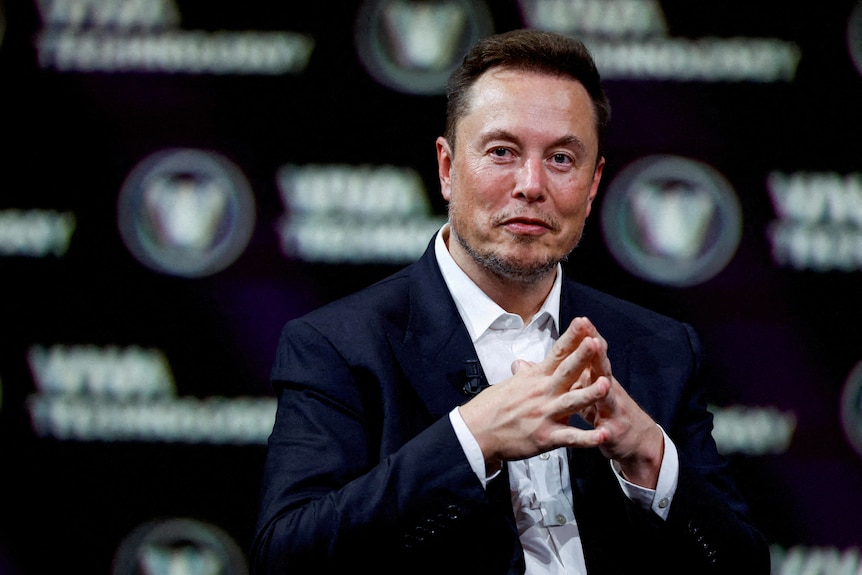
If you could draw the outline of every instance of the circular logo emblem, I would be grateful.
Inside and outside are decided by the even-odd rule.
[[[178,518],[143,524],[122,541],[114,557],[112,575],[134,575],[186,573],[217,573],[221,575],[248,575],[248,568],[244,555],[233,539],[220,529],[212,525],[191,519]]]
[[[146,158],[135,167],[123,183],[118,202],[118,225],[123,240],[134,257],[151,269],[167,274],[189,277],[199,277],[214,274],[232,264],[244,250],[254,230],[255,218],[255,201],[247,180],[237,167],[224,157],[213,152],[191,149],[163,150]]]
[[[854,368],[847,379],[842,392],[841,401],[841,420],[845,434],[851,445],[862,458],[862,360]]]
[[[361,63],[376,81],[394,90],[410,94],[435,95],[443,93],[449,76],[473,44],[493,31],[492,20],[486,4],[475,0],[427,0],[419,2],[406,2],[402,0],[366,0],[359,9],[355,25],[355,46]]]
[[[650,156],[632,163],[621,171],[610,184],[601,208],[601,223],[606,244],[618,263],[632,274],[652,282],[678,287],[695,285],[706,281],[721,271],[734,255],[741,239],[742,221],[741,209],[734,191],[722,175],[704,163],[676,156]]]
[[[862,75],[862,2],[858,2],[851,12],[848,21],[847,32],[846,36],[848,49],[851,59],[860,75]]]

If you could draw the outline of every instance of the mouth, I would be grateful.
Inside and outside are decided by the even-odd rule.
[[[547,222],[541,219],[525,217],[514,217],[503,220],[500,225],[515,235],[541,235],[553,231],[553,227]]]

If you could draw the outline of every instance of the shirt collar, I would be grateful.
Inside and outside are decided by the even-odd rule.
[[[442,274],[473,343],[501,316],[508,313],[483,292],[456,263],[449,252],[444,239],[449,233],[449,224],[445,223],[437,235],[435,241],[435,255]],[[562,272],[561,267],[558,263],[552,289],[541,307],[531,320],[536,321],[548,314],[554,322],[554,326],[558,331]]]

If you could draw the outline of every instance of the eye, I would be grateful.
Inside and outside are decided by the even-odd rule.
[[[573,163],[573,159],[569,155],[562,153],[557,153],[552,156],[552,161],[556,164],[565,165],[569,165]]]
[[[506,148],[502,147],[496,147],[491,150],[491,154],[496,157],[502,158],[506,157],[510,155],[510,151]]]

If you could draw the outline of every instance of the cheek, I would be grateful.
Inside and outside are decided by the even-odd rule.
[[[462,178],[462,183],[466,184],[471,190],[478,194],[489,195],[500,192],[514,185],[514,176],[511,168],[496,164],[486,157],[474,156],[464,160],[463,165],[464,169],[460,171]]]
[[[472,211],[491,211],[501,194],[495,190],[500,190],[499,184],[493,179],[491,174],[470,172],[452,182],[451,196],[460,206],[465,207],[469,206]]]
[[[565,204],[565,211],[572,215],[579,215],[586,217],[591,212],[592,202],[590,196],[590,192],[592,184],[592,179],[585,177],[579,177],[569,182],[567,189],[576,191],[568,195]]]
[[[583,198],[580,204],[579,209],[580,212],[583,213],[584,217],[588,216],[591,210],[592,204],[589,195]]]

